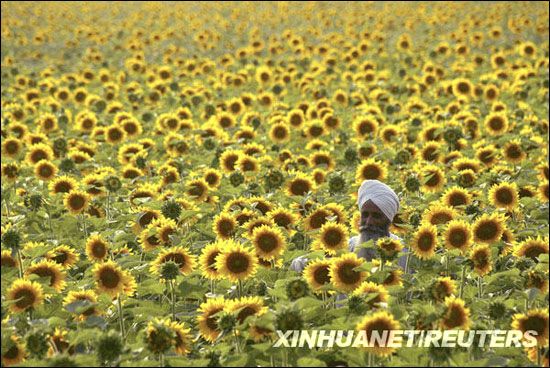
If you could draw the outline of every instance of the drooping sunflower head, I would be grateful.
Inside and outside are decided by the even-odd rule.
[[[28,354],[23,343],[21,342],[19,337],[15,335],[11,335],[9,340],[6,345],[2,350],[2,366],[8,367],[17,365],[24,361]]]
[[[329,268],[329,275],[332,283],[338,290],[349,293],[356,289],[364,280],[367,276],[367,271],[356,271],[354,269],[362,264],[364,260],[357,257],[356,253],[348,253],[334,259]]]
[[[377,284],[369,281],[364,281],[366,282],[361,283],[358,288],[353,291],[352,295],[357,296],[365,297],[368,305],[371,306],[376,306],[382,303],[386,303],[388,300],[389,294],[386,288],[382,285]]]
[[[201,335],[206,341],[210,342],[214,342],[221,333],[221,331],[218,325],[216,316],[215,315],[225,310],[227,305],[227,301],[222,297],[212,298],[201,304],[198,310],[199,315],[198,315],[197,319],[199,331]]]
[[[463,300],[455,297],[456,296],[450,296],[445,299],[445,310],[443,315],[440,321],[440,325],[442,329],[448,330],[457,328],[467,330],[469,330],[470,326],[470,312],[469,308],[466,308]]]
[[[265,260],[273,260],[282,255],[286,248],[286,240],[281,230],[276,227],[270,227],[266,225],[262,225],[255,228],[251,234],[250,239],[255,248],[257,256]]]
[[[207,182],[204,179],[200,178],[191,180],[186,183],[186,194],[190,197],[197,203],[203,202],[207,199],[209,186]]]
[[[64,299],[63,304],[65,307],[73,303],[81,302],[83,305],[79,307],[75,310],[77,320],[82,321],[89,317],[89,316],[102,314],[101,312],[95,305],[97,302],[97,295],[94,291],[90,290],[85,290],[81,291],[77,290],[71,290]]]
[[[471,247],[473,238],[473,234],[470,225],[465,222],[461,220],[451,220],[447,225],[445,230],[443,234],[445,245],[449,250],[457,249],[464,253]]]
[[[311,244],[312,249],[323,250],[327,253],[332,255],[336,254],[338,250],[346,249],[347,247],[349,232],[345,225],[333,222],[325,222],[321,227],[316,237],[315,241]]]
[[[62,267],[58,264],[52,261],[46,259],[41,261],[34,263],[26,269],[25,274],[28,275],[34,274],[40,277],[45,277],[49,278],[49,285],[58,291],[62,291],[66,285],[65,278],[66,277],[65,272]]]
[[[437,227],[429,223],[423,223],[418,229],[414,235],[412,240],[411,247],[415,255],[420,258],[424,260],[429,259],[434,256],[438,244],[437,233]]]
[[[494,213],[492,214],[484,214],[477,219],[473,226],[474,240],[476,242],[491,244],[499,240],[501,237],[505,229],[504,224],[505,220],[501,214]]]
[[[524,333],[528,331],[537,331],[536,339],[539,347],[548,344],[549,332],[549,317],[547,309],[533,309],[523,313],[519,313],[514,315],[512,323],[512,328],[523,332]]]
[[[34,308],[42,304],[44,297],[42,286],[36,282],[23,279],[16,279],[7,292],[7,301],[14,301],[9,307],[13,313],[18,313],[23,312],[30,308]]]
[[[489,199],[491,204],[496,207],[505,209],[511,212],[516,206],[517,208],[519,198],[518,189],[516,183],[509,183],[504,182],[492,186],[489,192]]]
[[[162,267],[164,263],[172,261],[172,262],[176,263],[178,267],[181,274],[186,275],[190,274],[194,269],[196,265],[196,257],[190,254],[186,248],[182,246],[172,247],[173,248],[164,249],[161,251],[151,265],[151,272],[158,276],[162,276]]]
[[[248,297],[243,297],[237,300],[232,300],[227,307],[227,310],[230,312],[236,313],[236,318],[238,323],[244,323],[247,318],[255,315],[259,316],[267,312],[267,307],[264,306],[263,299],[257,296],[246,296]]]
[[[487,274],[492,270],[491,251],[487,244],[483,244],[477,246],[473,248],[470,255],[470,260],[473,262],[474,270],[479,276],[483,276]]]
[[[544,254],[549,254],[549,241],[548,237],[543,238],[540,236],[535,237],[537,238],[529,237],[515,246],[514,253],[515,257],[527,257],[532,259],[532,260],[536,261],[539,255]]]
[[[381,356],[387,356],[391,354],[395,351],[395,348],[387,346],[382,346],[373,336],[374,331],[378,331],[378,336],[383,336],[385,330],[388,335],[392,330],[396,330],[400,329],[400,325],[398,321],[394,319],[393,315],[385,311],[381,311],[365,316],[356,326],[356,331],[360,332],[365,330],[367,342],[369,340],[369,346],[366,349],[376,355]],[[374,342],[373,346],[370,346],[370,341]]]
[[[435,301],[440,302],[444,301],[446,297],[448,297],[456,293],[456,282],[449,277],[440,277],[433,282],[429,289],[430,295]]]
[[[216,267],[219,271],[221,275],[233,282],[241,281],[247,279],[255,274],[258,266],[258,260],[253,250],[244,247],[243,245],[231,240],[224,240],[222,251],[216,259]]]
[[[150,351],[156,354],[166,353],[175,343],[176,339],[176,334],[174,330],[170,327],[170,321],[166,319],[162,320],[158,318],[155,318],[149,322],[146,329],[145,338],[145,342]]]

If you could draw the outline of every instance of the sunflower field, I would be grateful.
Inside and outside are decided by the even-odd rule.
[[[549,366],[548,219],[549,8],[547,2],[237,2],[1,2],[1,74],[1,270],[2,366]],[[278,331],[299,330],[395,330],[536,330],[535,347],[322,347],[274,347]],[[389,185],[400,197],[400,210],[389,229],[402,239],[363,243],[380,255],[369,263],[348,250],[348,240],[359,233],[357,190],[365,179],[377,179]],[[291,262],[301,255],[310,260],[302,273],[290,269]],[[407,255],[405,270],[396,260]]]

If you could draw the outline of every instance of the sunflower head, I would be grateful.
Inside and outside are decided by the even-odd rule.
[[[440,277],[430,286],[429,291],[430,295],[435,301],[440,302],[444,301],[446,297],[448,297],[456,293],[456,282],[449,277]]]
[[[364,280],[367,276],[367,271],[357,271],[354,269],[363,263],[363,260],[357,257],[356,253],[348,253],[332,260],[329,270],[329,276],[334,286],[339,290],[346,292],[351,292],[357,288]]]
[[[484,214],[477,219],[474,224],[472,228],[474,236],[474,241],[488,244],[492,244],[500,239],[505,229],[504,224],[505,220],[501,214],[494,213],[492,214]]]
[[[255,228],[251,234],[250,239],[255,248],[257,256],[267,260],[273,260],[281,256],[286,248],[286,240],[282,232],[279,228],[266,225],[262,225]]]
[[[394,319],[393,315],[385,311],[380,311],[364,317],[356,326],[356,331],[362,333],[366,333],[366,338],[370,345],[366,349],[376,355],[381,356],[387,356],[391,354],[395,351],[395,348],[382,346],[376,338],[372,338],[375,330],[378,334],[378,336],[382,336],[385,334],[389,334],[390,331],[400,329],[400,325],[398,321]],[[374,342],[371,347],[370,341]]]
[[[222,252],[216,258],[216,267],[222,275],[231,281],[234,282],[247,279],[254,275],[257,270],[258,263],[257,256],[255,255],[253,250],[246,248],[243,245],[231,240],[227,240],[223,242]]]
[[[463,300],[453,296],[445,297],[445,309],[440,321],[441,328],[446,330],[458,328],[466,330],[470,329],[470,312],[469,308],[466,308]]]
[[[514,183],[509,183],[504,182],[494,185],[489,191],[489,199],[491,204],[497,208],[502,208],[511,211],[515,209],[518,205],[519,195],[517,185]]]
[[[9,306],[10,310],[14,313],[18,313],[23,312],[30,308],[34,308],[42,304],[44,297],[42,286],[39,283],[22,279],[16,279],[7,292],[7,300],[15,302]]]
[[[528,331],[536,331],[537,333],[536,338],[538,346],[544,346],[548,344],[549,332],[549,321],[548,310],[542,309],[533,309],[528,311],[525,313],[519,313],[514,315],[512,323],[512,328],[523,332],[524,333]]]
[[[414,235],[412,241],[411,247],[414,254],[418,257],[424,260],[429,259],[433,257],[438,244],[437,235],[437,227],[429,223],[423,223],[418,229]]]
[[[333,222],[325,222],[321,227],[316,237],[315,241],[311,244],[312,249],[323,250],[327,253],[332,255],[336,254],[338,250],[346,249],[347,247],[348,237],[349,233],[347,228],[345,225]]]
[[[444,232],[443,237],[445,242],[445,246],[450,250],[457,249],[464,253],[468,251],[472,244],[473,238],[473,234],[470,226],[465,222],[461,220],[453,220],[448,222]]]

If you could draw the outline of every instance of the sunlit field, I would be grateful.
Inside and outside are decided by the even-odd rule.
[[[2,366],[549,366],[548,219],[549,8],[547,2],[473,3],[266,2],[244,3],[2,2],[1,71],[1,224]],[[536,346],[529,347],[307,347],[274,347],[279,331],[298,330],[455,330],[536,330]],[[378,255],[368,262],[348,249],[348,240],[360,233],[359,186],[368,178],[384,182],[396,192],[401,204],[389,230],[400,238],[362,244]],[[302,273],[289,268],[299,255],[310,259]],[[397,262],[405,256],[405,269]]]

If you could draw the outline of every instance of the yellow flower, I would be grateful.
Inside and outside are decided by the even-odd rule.
[[[221,275],[233,282],[245,280],[253,276],[256,272],[258,265],[258,261],[256,256],[253,251],[246,248],[243,245],[231,240],[226,240],[223,244],[222,252],[216,257],[216,267]]]
[[[329,274],[332,284],[339,290],[345,292],[351,292],[357,288],[364,280],[367,276],[367,271],[356,271],[355,268],[363,264],[364,260],[357,257],[356,253],[348,253],[332,260],[329,270]]]
[[[445,298],[445,305],[446,309],[444,314],[441,319],[440,324],[442,329],[448,330],[457,328],[460,329],[469,330],[470,326],[470,312],[469,308],[466,308],[463,300],[454,296],[450,296]]]
[[[379,336],[383,336],[385,331],[387,331],[386,336],[393,330],[400,330],[400,323],[394,319],[393,315],[385,311],[380,311],[364,317],[356,326],[356,331],[366,331],[366,338],[370,346],[371,341],[375,342],[372,346],[367,347],[366,350],[378,356],[387,356],[392,354],[397,348],[382,346],[377,339],[372,337],[374,330],[378,332]]]
[[[7,292],[7,301],[14,301],[8,308],[14,313],[19,313],[25,311],[29,308],[34,308],[42,304],[44,298],[42,286],[39,283],[22,279],[16,279]]]

